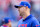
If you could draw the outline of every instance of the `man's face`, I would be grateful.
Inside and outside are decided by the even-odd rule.
[[[23,16],[25,14],[26,8],[27,7],[19,7],[18,9],[20,16]]]

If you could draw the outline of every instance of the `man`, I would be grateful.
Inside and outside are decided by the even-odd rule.
[[[2,22],[2,26],[0,27],[11,27],[11,23],[10,18],[6,17],[7,18],[4,18]]]
[[[30,3],[26,2],[27,1],[22,1],[19,5],[15,5],[16,9],[17,7],[20,15],[20,16],[24,17],[20,20],[19,19],[18,26],[16,27],[38,27],[39,25],[39,23],[35,17],[30,14],[30,10],[31,6]]]

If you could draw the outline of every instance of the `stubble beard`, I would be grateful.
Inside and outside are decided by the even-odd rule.
[[[21,14],[20,12],[20,16],[24,17],[23,16],[25,15],[23,11]]]

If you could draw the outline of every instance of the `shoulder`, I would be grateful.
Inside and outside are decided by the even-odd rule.
[[[39,23],[39,21],[34,17],[32,17],[32,24],[38,25]]]
[[[17,25],[21,24],[21,23],[23,19],[21,19],[19,20]]]
[[[32,18],[33,21],[38,21],[37,18],[33,17]]]
[[[22,22],[23,18],[18,21],[18,22]]]

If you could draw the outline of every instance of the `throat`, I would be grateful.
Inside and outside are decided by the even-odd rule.
[[[31,14],[26,14],[22,16],[23,18],[24,19],[25,19]]]

